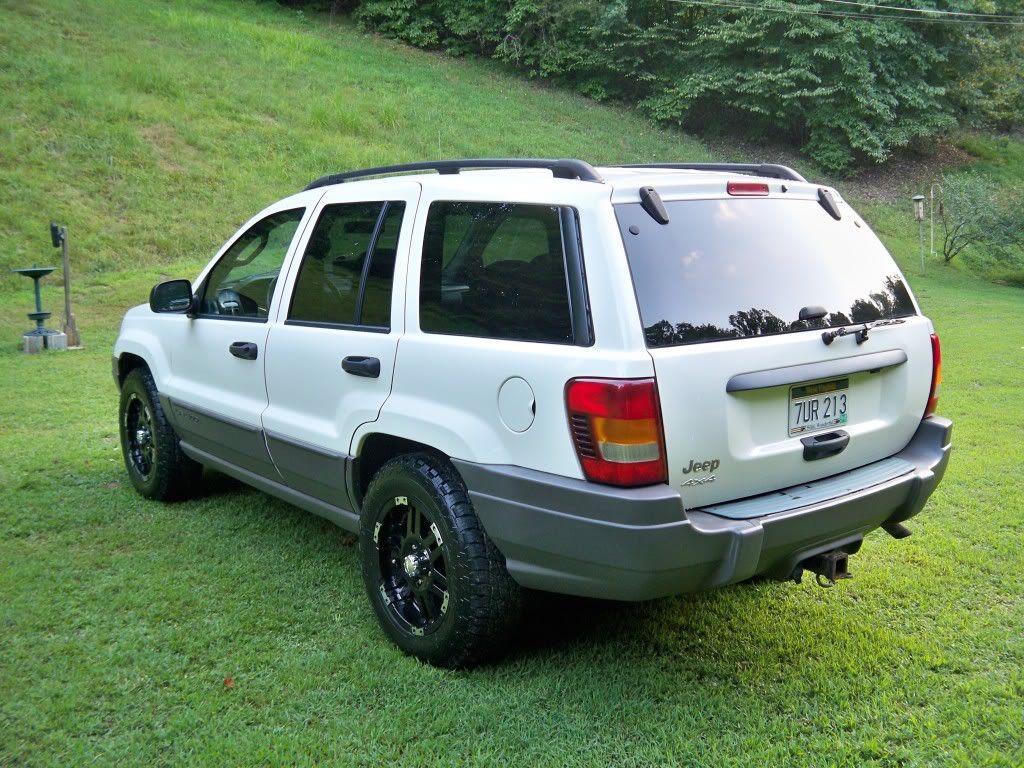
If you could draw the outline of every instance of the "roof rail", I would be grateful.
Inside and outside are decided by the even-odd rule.
[[[455,174],[467,169],[534,168],[550,170],[555,178],[572,179],[602,183],[604,180],[591,164],[577,159],[495,158],[485,159],[472,159],[450,160],[417,162],[356,170],[324,176],[310,183],[304,190],[309,190],[357,179],[370,177],[432,170],[442,175]]]
[[[657,168],[687,170],[732,172],[748,174],[764,177],[806,182],[806,179],[794,170],[786,166],[775,164],[711,163],[645,163],[614,166],[622,168]]]

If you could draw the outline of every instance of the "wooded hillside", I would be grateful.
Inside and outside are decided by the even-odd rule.
[[[897,150],[922,147],[930,139],[959,126],[1013,130],[1024,121],[1024,9],[1020,0],[949,0],[900,2],[901,9],[850,0],[822,0],[812,3],[738,0],[484,0],[293,0],[289,4],[351,12],[363,27],[421,47],[497,58],[534,77],[550,79],[598,100],[612,100],[635,106],[659,121],[702,134],[737,133],[749,139],[780,140],[800,148],[826,170],[839,171],[886,161]]]

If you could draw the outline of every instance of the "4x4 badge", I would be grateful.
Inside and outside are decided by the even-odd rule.
[[[717,476],[711,475],[709,476],[692,478],[681,484],[682,487],[695,486],[714,482]]]

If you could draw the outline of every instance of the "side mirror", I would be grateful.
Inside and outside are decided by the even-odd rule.
[[[150,309],[155,313],[187,313],[193,306],[193,296],[191,282],[185,279],[176,279],[157,284],[152,288],[149,300]]]

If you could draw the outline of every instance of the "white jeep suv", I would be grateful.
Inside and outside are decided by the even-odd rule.
[[[621,600],[640,600],[734,583],[758,575],[797,580],[806,569],[827,585],[847,575],[847,558],[876,527],[900,539],[942,477],[950,451],[951,422],[934,415],[940,377],[939,341],[884,246],[839,195],[782,166],[679,164],[595,168],[580,160],[492,159],[410,164],[331,175],[260,212],[231,238],[195,281],[165,281],[125,316],[114,350],[113,372],[120,389],[120,435],[129,478],[144,497],[167,500],[194,492],[206,465],[357,532],[366,592],[383,629],[404,651],[450,668],[475,663],[499,648],[526,588]]]

